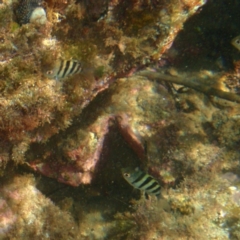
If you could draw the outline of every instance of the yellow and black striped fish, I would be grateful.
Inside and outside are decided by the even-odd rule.
[[[51,79],[56,79],[56,80],[65,78],[74,74],[80,73],[82,70],[82,65],[79,61],[71,60],[63,60],[61,59],[57,61],[53,67],[53,68],[45,72],[45,76]]]
[[[133,169],[131,168],[123,168],[122,170],[122,174],[125,180],[131,185],[135,188],[145,192],[146,193],[152,195],[156,195],[158,198],[160,195],[160,190],[161,188],[157,180],[156,180],[150,175],[142,171],[138,168]]]

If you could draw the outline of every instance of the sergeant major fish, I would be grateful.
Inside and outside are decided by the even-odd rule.
[[[232,39],[231,44],[236,48],[239,50],[240,50],[240,35]]]
[[[122,170],[122,174],[125,180],[131,185],[135,188],[140,190],[148,194],[157,196],[158,198],[160,195],[160,190],[161,188],[157,180],[156,180],[150,175],[142,171],[138,168],[133,169],[131,168],[123,168]]]
[[[55,64],[52,69],[45,72],[45,76],[51,79],[56,79],[56,80],[65,78],[74,74],[80,73],[82,70],[82,65],[79,61],[73,60],[65,60],[59,59]]]

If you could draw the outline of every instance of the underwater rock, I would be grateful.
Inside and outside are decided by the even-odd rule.
[[[144,159],[146,156],[143,139],[140,134],[140,133],[137,132],[137,130],[132,128],[130,123],[129,122],[130,120],[128,115],[123,113],[118,116],[116,116],[117,124],[118,122],[119,129],[122,135],[125,140],[134,150],[140,159]]]
[[[77,235],[77,227],[73,219],[68,213],[61,210],[57,207],[36,188],[34,179],[32,175],[18,176],[15,175],[11,180],[1,179],[1,182],[5,184],[0,189],[0,239],[6,239],[6,235],[10,239],[35,239],[46,238],[52,239],[57,235],[62,239],[79,239]]]
[[[77,236],[74,231],[77,226],[68,213],[64,214],[37,190],[34,184],[28,183],[25,177],[11,177],[8,173],[16,171],[16,165],[28,166],[35,171],[69,185],[75,186],[89,184],[89,189],[94,187],[94,180],[99,180],[98,191],[108,184],[119,193],[119,187],[123,189],[120,195],[114,195],[113,191],[106,191],[103,195],[129,206],[137,198],[123,183],[121,174],[117,175],[121,166],[139,166],[160,183],[163,195],[170,206],[166,211],[159,202],[147,201],[142,204],[136,203],[129,212],[124,212],[109,239],[156,239],[165,238],[218,239],[239,238],[239,189],[235,186],[229,186],[221,176],[225,171],[231,171],[239,178],[239,108],[236,103],[219,100],[191,89],[177,94],[179,100],[177,109],[174,96],[166,85],[134,74],[138,70],[158,62],[170,47],[184,24],[207,1],[195,0],[160,0],[144,1],[140,0],[78,1],[54,1],[46,0],[46,10],[48,14],[48,23],[42,27],[37,24],[25,24],[28,8],[19,10],[19,25],[12,22],[12,7],[9,1],[3,1],[0,7],[1,42],[0,87],[1,98],[0,105],[0,175],[9,175],[10,183],[2,180],[0,208],[0,237],[7,235],[12,239],[23,232],[31,235],[29,239],[36,235],[41,239],[47,238],[75,239],[79,236],[86,239],[97,236],[107,237],[105,227],[112,209],[108,204],[106,213],[100,208],[89,213],[89,218],[80,216],[81,233]],[[43,75],[45,67],[54,67],[56,60],[61,58],[67,60],[81,61],[90,65],[90,71],[85,75],[80,73],[64,78],[60,81],[50,80]],[[109,158],[108,153],[112,145],[107,140],[112,131],[117,131],[119,137],[111,139],[123,154],[120,160],[115,152],[116,148],[112,149],[113,153]],[[229,89],[239,92],[238,73],[227,75]],[[88,227],[97,223],[91,220],[99,216],[97,228],[100,234]],[[202,34],[201,27],[196,27],[192,34],[196,37],[196,32]],[[126,142],[124,146],[120,146],[119,141],[122,137]],[[229,187],[236,190],[233,194],[229,194]],[[98,197],[94,198],[94,203],[99,206]],[[104,198],[104,206],[108,202]],[[54,226],[49,231],[48,226]],[[13,178],[17,183],[12,184]],[[191,42],[186,41],[190,47]],[[117,210],[118,204],[114,204]]]
[[[16,5],[15,13],[17,20],[17,21],[20,25],[29,23],[30,22],[35,22],[43,24],[46,22],[46,15],[45,10],[41,7],[42,3],[42,0],[19,0],[19,2],[17,6]]]
[[[72,128],[67,131],[64,140],[59,138],[57,142],[50,142],[47,148],[39,146],[30,150],[27,157],[30,165],[33,169],[49,177],[55,178],[59,181],[70,185],[77,186],[82,183],[87,184],[91,182],[100,165],[101,156],[106,152],[108,147],[104,142],[105,136],[107,135],[111,125],[117,122],[121,133],[128,142],[131,147],[136,151],[142,161],[146,163],[146,159],[144,147],[144,142],[146,138],[151,138],[155,131],[151,126],[158,124],[155,122],[162,122],[162,127],[166,127],[171,122],[170,119],[174,114],[174,102],[172,97],[167,91],[165,87],[154,83],[138,76],[134,76],[128,79],[120,79],[112,86],[108,89],[109,95],[105,96],[106,101],[102,100],[100,105],[97,99],[95,107],[87,108],[83,118],[79,124],[74,124]],[[54,152],[49,149],[55,148]]]
[[[48,154],[47,159],[43,161],[39,159],[30,162],[30,166],[35,170],[49,177],[54,178],[61,182],[74,186],[77,186],[81,184],[90,184],[96,167],[99,163],[100,156],[103,150],[103,146],[105,137],[108,132],[109,122],[112,118],[111,116],[104,116],[98,118],[94,123],[90,125],[85,129],[80,129],[76,130],[76,134],[67,137],[66,141],[63,141],[59,146],[61,150],[59,151],[63,152],[62,159],[59,158],[60,156],[54,154],[54,152]],[[54,159],[54,161],[49,161],[49,159]]]
[[[45,24],[47,21],[46,13],[44,9],[40,7],[38,7],[34,9],[30,17],[30,18],[29,22],[32,23]]]
[[[174,1],[166,3],[162,1],[99,1],[95,4],[89,4],[93,1],[79,1],[79,5],[72,1],[47,1],[45,6],[41,0],[19,0],[15,5],[8,1],[4,1],[0,9],[1,36],[3,36],[0,48],[3,52],[1,57],[0,74],[1,81],[0,88],[1,96],[0,115],[0,127],[2,134],[1,146],[6,149],[13,149],[6,154],[7,150],[2,152],[2,174],[7,163],[11,160],[16,164],[25,162],[25,155],[31,144],[38,142],[44,143],[54,136],[68,128],[72,123],[74,118],[80,115],[82,111],[97,95],[116,81],[119,76],[127,76],[152,61],[158,60],[166,50],[170,47],[178,32],[183,27],[183,23],[203,5],[205,1]],[[90,66],[86,73],[73,75],[63,79],[60,84],[48,79],[44,76],[44,70],[47,66],[51,69],[59,58],[83,62]],[[47,12],[48,22],[42,26],[38,24],[24,25],[30,21],[32,13],[36,21],[46,22],[45,7]],[[106,16],[100,21],[86,20],[92,17],[100,20],[102,13],[107,11]],[[13,8],[17,21],[21,26],[12,22]],[[100,14],[95,15],[97,6]],[[85,5],[85,11],[81,5]],[[41,17],[37,17],[39,12]]]
[[[90,42],[97,47],[95,55],[97,58],[96,64],[103,63],[105,68],[109,71],[108,74],[116,73],[120,74],[125,73],[133,68],[140,67],[152,61],[159,60],[164,52],[169,49],[177,34],[183,27],[184,22],[196,12],[201,6],[205,4],[204,0],[168,1],[137,1],[133,0],[127,1],[87,1],[81,0],[76,4],[67,6],[62,3],[54,5],[51,11],[58,14],[61,25],[53,25],[53,31],[60,42],[64,42],[68,39],[72,39],[77,51],[79,47],[86,48]],[[83,44],[80,44],[79,39],[84,40]],[[66,20],[61,21],[61,17]],[[74,55],[78,53],[75,50]],[[55,14],[52,18],[56,18]]]

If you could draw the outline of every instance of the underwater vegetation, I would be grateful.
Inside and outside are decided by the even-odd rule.
[[[239,26],[232,24],[228,33],[230,37],[215,45],[218,50],[224,48],[221,62],[216,49],[212,47],[217,35],[216,25],[212,37],[204,19],[215,9],[224,9],[227,3],[228,9],[240,9],[237,1],[230,7],[229,1],[224,1],[182,0],[58,0],[2,0],[0,4],[0,195],[0,239],[98,239],[154,240],[167,239],[240,239],[239,190],[239,66],[239,50],[230,44],[239,34]],[[232,20],[223,15],[227,25],[237,21],[239,13],[232,10]],[[198,58],[195,67],[191,68],[194,58]],[[198,24],[202,16],[205,25]],[[199,39],[203,40],[205,47],[199,43]],[[135,178],[128,180],[129,174]]]
[[[134,1],[127,3],[123,1],[100,1],[91,9],[88,1],[46,1],[10,1],[1,2],[0,15],[1,33],[2,39],[0,47],[1,55],[0,78],[3,80],[0,87],[1,95],[1,117],[0,122],[2,139],[0,145],[3,150],[1,165],[2,173],[9,162],[25,164],[26,160],[26,152],[33,143],[45,143],[53,136],[68,128],[73,122],[74,118],[79,116],[84,108],[102,91],[107,88],[120,76],[127,75],[138,68],[143,66],[154,59],[158,59],[170,46],[178,31],[182,28],[184,21],[194,13],[204,2],[198,1],[191,1],[182,3],[177,1],[173,6],[169,1],[166,5],[163,1]],[[84,152],[84,162],[97,151],[101,150],[99,138],[105,130],[100,129],[98,134],[93,133],[92,141],[86,140],[85,145],[89,145]],[[47,22],[30,22],[29,17],[39,6],[46,12]],[[59,83],[52,80],[51,71],[56,72],[59,79],[66,75],[72,75]],[[96,6],[103,6],[101,16],[93,20],[92,15]],[[188,6],[188,14],[180,14]],[[140,22],[139,15],[143,18]],[[81,73],[79,67],[81,62]],[[88,171],[92,171],[91,166]]]

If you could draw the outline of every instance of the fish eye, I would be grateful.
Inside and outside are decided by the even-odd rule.
[[[54,71],[50,70],[46,72],[47,75],[51,75],[53,72]]]
[[[130,177],[130,174],[128,173],[124,173],[125,178],[126,177]]]
[[[240,44],[240,40],[239,39],[235,41],[237,42],[235,43]]]

